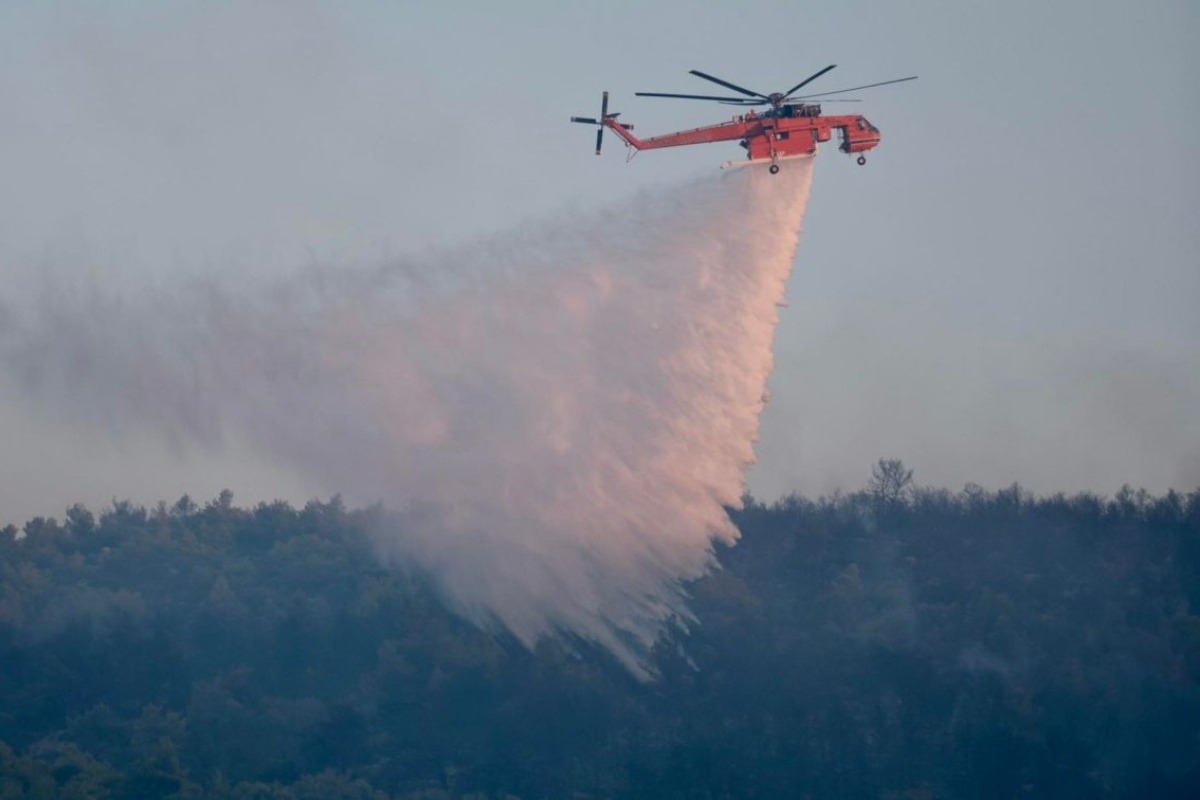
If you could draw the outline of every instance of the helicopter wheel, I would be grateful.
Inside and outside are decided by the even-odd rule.
[[[769,172],[772,174],[777,174],[781,168],[776,164],[771,164],[769,167]]]
[[[860,155],[857,159],[857,164],[861,166],[866,164],[866,160],[865,156]]]

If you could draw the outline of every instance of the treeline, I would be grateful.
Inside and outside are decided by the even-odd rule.
[[[1200,795],[1200,492],[1034,497],[1016,485],[1002,491],[917,489],[901,463],[881,460],[866,490],[813,500],[797,496],[769,506],[750,499],[735,516],[743,541],[718,553],[724,568],[690,587],[699,624],[666,637],[653,654],[658,679],[644,684],[583,641],[546,641],[531,653],[504,637],[481,632],[446,612],[420,574],[379,564],[368,532],[390,521],[380,509],[348,510],[339,501],[235,507],[228,492],[199,508],[187,498],[150,510],[119,502],[97,515],[77,505],[60,521],[41,518],[0,530],[0,797],[303,799],[688,798],[1194,797]]]

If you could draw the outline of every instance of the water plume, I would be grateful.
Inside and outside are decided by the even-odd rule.
[[[606,646],[635,673],[645,675],[645,655],[669,620],[689,621],[683,584],[714,566],[712,544],[737,539],[725,508],[739,505],[762,411],[778,311],[794,256],[811,178],[811,161],[789,162],[777,177],[758,169],[738,170],[640,196],[599,214],[565,215],[466,246],[369,269],[309,269],[286,281],[259,287],[211,278],[124,293],[54,281],[1,331],[3,370],[29,400],[116,432],[154,430],[184,448],[238,440],[355,502],[381,501],[395,512],[378,538],[383,555],[430,572],[452,608],[481,625],[503,627],[529,646],[545,635],[563,631]]]

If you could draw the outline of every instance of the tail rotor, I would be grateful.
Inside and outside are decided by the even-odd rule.
[[[608,120],[614,119],[619,116],[619,112],[608,114],[608,91],[604,91],[602,94],[601,112],[599,118],[581,117],[571,117],[571,122],[598,126],[596,137],[595,151],[597,156],[601,154],[604,130],[608,125]]]

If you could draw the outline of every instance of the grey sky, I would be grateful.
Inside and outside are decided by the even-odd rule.
[[[860,108],[885,134],[865,169],[829,149],[821,154],[777,349],[777,371],[751,488],[763,495],[858,486],[877,456],[904,457],[926,483],[1002,485],[1018,480],[1039,490],[1200,485],[1200,254],[1197,64],[1200,7],[1190,1],[1049,3],[601,3],[104,3],[6,2],[0,15],[0,301],[17,307],[32,273],[45,269],[122,286],[215,270],[269,278],[308,263],[360,263],[476,238],[561,209],[620,203],[640,189],[693,176],[739,154],[732,144],[642,154],[627,166],[615,140],[601,159],[590,155],[590,131],[565,123],[570,114],[594,114],[602,88],[641,134],[694,127],[723,117],[719,105],[634,98],[633,91],[696,91],[706,87],[685,72],[694,67],[764,91],[782,89],[830,62],[840,66],[819,82],[827,90],[919,73],[918,82],[864,92]],[[176,452],[160,442],[76,428],[21,405],[0,381],[0,523],[60,511],[76,499],[96,506],[116,496],[151,502],[188,492],[204,500],[228,485],[243,502],[280,496],[303,500],[314,488],[231,444],[226,452]]]

